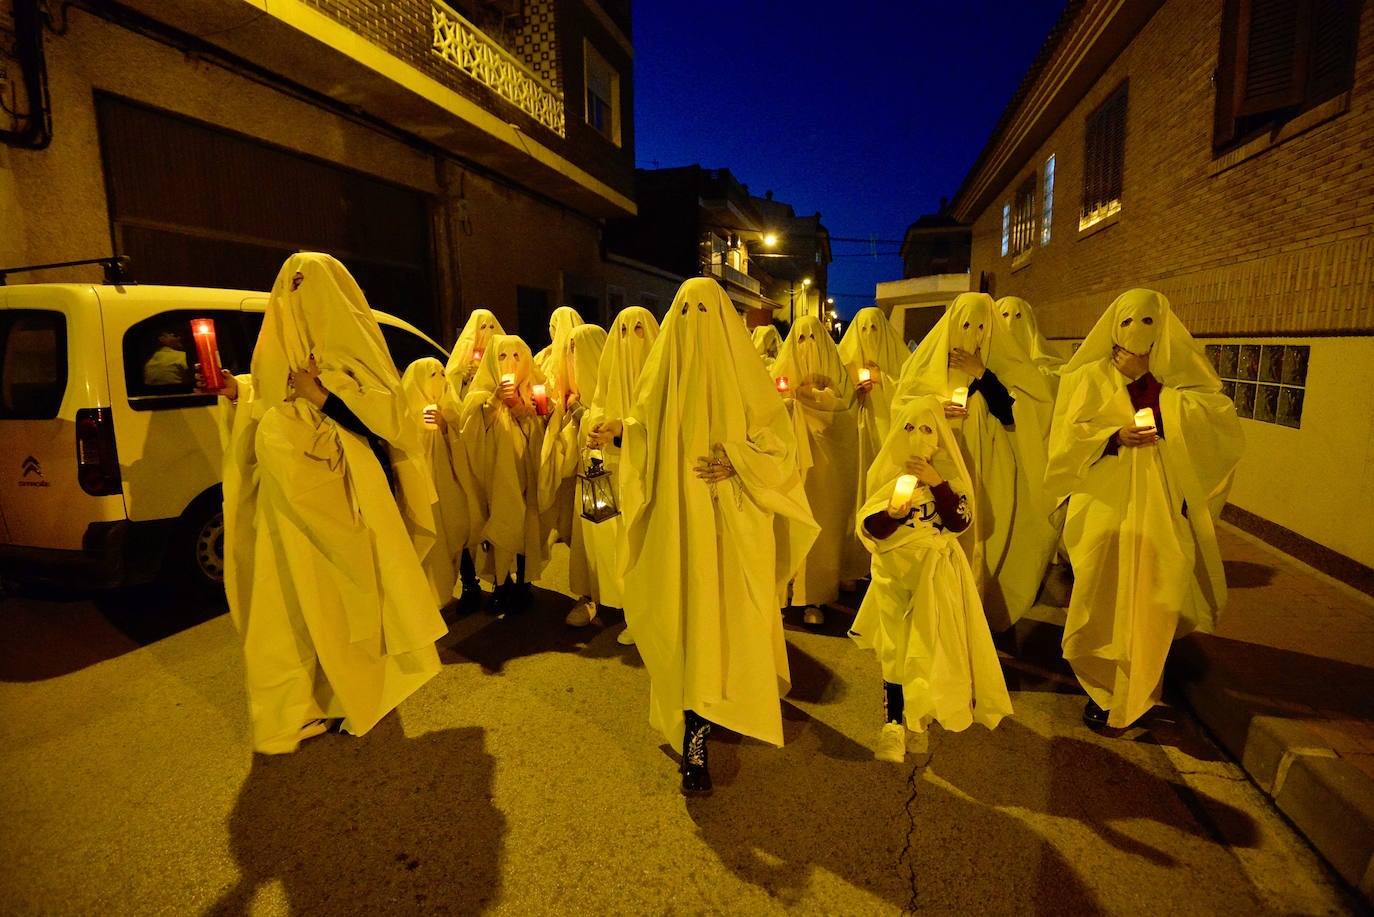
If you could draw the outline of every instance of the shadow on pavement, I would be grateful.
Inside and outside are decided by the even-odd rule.
[[[470,661],[479,664],[488,674],[497,674],[513,659],[551,652],[583,653],[591,643],[602,644],[601,637],[607,636],[612,646],[619,646],[605,632],[613,628],[611,622],[619,617],[615,612],[604,612],[607,618],[582,628],[572,628],[564,622],[574,600],[563,593],[534,586],[532,590],[533,604],[527,611],[495,617],[484,609],[450,621],[450,635],[439,642],[444,662]],[[607,650],[599,649],[594,655],[607,655]],[[634,654],[633,647],[623,647],[625,651]]]
[[[1277,571],[1276,566],[1241,560],[1225,559],[1223,565],[1228,588],[1234,589],[1261,588],[1271,583]]]
[[[256,755],[229,820],[230,845],[242,877],[208,912],[217,916],[254,913],[253,897],[267,882],[280,881],[291,913],[418,914],[440,913],[479,914],[499,901],[505,817],[492,803],[494,760],[484,747],[484,730],[475,728],[445,730],[407,739],[394,713],[363,737],[329,734],[306,742],[297,753],[280,756]]]
[[[209,601],[163,581],[116,589],[96,590],[38,584],[7,588],[0,606],[0,682],[30,682],[65,675],[149,645],[224,614],[228,610],[223,600]]]

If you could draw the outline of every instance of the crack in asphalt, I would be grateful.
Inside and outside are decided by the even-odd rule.
[[[903,913],[915,913],[919,908],[919,889],[915,861],[908,856],[911,852],[916,829],[916,819],[913,805],[917,802],[919,781],[926,768],[932,763],[935,751],[940,743],[932,735],[928,728],[926,734],[929,743],[925,753],[918,756],[915,764],[907,779],[907,784],[910,791],[904,807],[908,818],[908,827],[903,848],[899,856],[899,864],[905,864],[911,894]]]

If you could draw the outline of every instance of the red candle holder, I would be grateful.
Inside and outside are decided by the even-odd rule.
[[[202,389],[208,392],[218,392],[223,388],[222,369],[217,344],[217,336],[213,319],[205,318],[191,319],[190,325],[195,344],[202,382]]]
[[[783,376],[781,377],[777,377],[776,382],[776,388],[779,393],[786,393],[789,389],[789,381],[787,377]]]
[[[541,384],[534,384],[532,387],[532,394],[537,414],[540,416],[547,416],[549,412],[549,403],[545,385]]]

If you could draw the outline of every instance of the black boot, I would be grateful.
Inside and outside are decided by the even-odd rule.
[[[885,723],[891,723],[904,724],[904,700],[903,685],[884,681],[884,703]]]
[[[460,578],[462,585],[462,592],[457,602],[456,611],[461,614],[469,614],[475,612],[481,607],[483,596],[479,581],[476,574],[474,561],[469,550],[464,549],[460,558]]]
[[[691,710],[684,711],[685,727],[681,772],[682,776],[681,790],[684,796],[710,796],[713,788],[708,768],[708,753],[706,739],[711,729],[711,724]]]
[[[1094,730],[1101,730],[1107,728],[1109,712],[1095,703],[1093,700],[1089,699],[1084,709],[1082,718],[1085,725]]]

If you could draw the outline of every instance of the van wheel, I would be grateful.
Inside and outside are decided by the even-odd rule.
[[[192,503],[181,517],[169,549],[169,572],[179,581],[197,594],[206,598],[222,600],[224,595],[224,518],[221,494],[217,490],[203,495]]]

